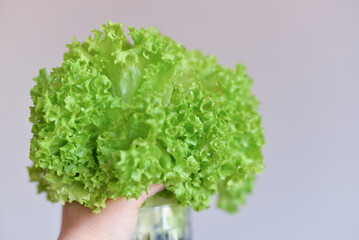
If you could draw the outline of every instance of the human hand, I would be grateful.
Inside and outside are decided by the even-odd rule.
[[[108,200],[106,203],[106,208],[102,209],[100,213],[98,214],[93,213],[91,209],[83,206],[76,202],[64,204],[63,212],[62,225],[59,240],[89,240],[93,239],[108,240],[130,240],[137,222],[137,217],[139,209],[146,199],[154,195],[165,188],[162,184],[159,184],[150,186],[150,190],[148,195],[144,192],[138,200],[132,199],[128,201],[125,199],[121,198],[116,201],[114,200]]]

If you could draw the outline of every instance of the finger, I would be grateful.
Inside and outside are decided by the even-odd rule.
[[[148,193],[147,198],[154,196],[155,194],[159,192],[164,190],[165,188],[165,187],[162,183],[160,184],[151,185],[150,188],[149,195]]]
[[[155,185],[151,185],[148,194],[144,190],[140,198],[136,199],[132,199],[127,203],[129,203],[134,206],[138,208],[149,198],[153,196],[159,192],[165,189],[165,186],[162,184],[153,184]]]

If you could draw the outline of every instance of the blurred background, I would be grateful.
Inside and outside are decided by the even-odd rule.
[[[359,239],[359,93],[359,0],[270,0],[198,1],[194,0],[106,1],[65,0],[59,1],[20,1],[0,0],[0,149],[1,153],[0,182],[0,239],[56,239],[60,229],[61,206],[47,201],[44,194],[36,195],[36,184],[30,183],[26,167],[32,165],[28,157],[32,126],[29,122],[30,90],[35,82],[31,79],[38,75],[38,69],[45,67],[50,69],[61,64],[65,46],[75,36],[81,41],[88,37],[92,29],[98,29],[109,20],[137,27],[157,26],[165,34],[182,43],[189,49],[200,49],[209,54],[218,56],[221,63],[230,67],[241,61],[247,66],[249,74],[255,79],[254,91],[260,100],[267,143],[264,149],[266,169],[258,179],[256,188],[239,214],[232,216],[213,207],[205,212],[193,212],[193,229],[194,239],[282,240],[311,239],[333,239],[350,240]]]

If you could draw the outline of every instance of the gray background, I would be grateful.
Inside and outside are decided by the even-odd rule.
[[[0,1],[0,148],[1,152],[0,183],[0,239],[55,239],[59,233],[61,206],[46,201],[44,194],[37,196],[35,184],[29,183],[26,167],[32,164],[28,158],[31,125],[28,121],[30,100],[29,92],[34,83],[32,79],[43,66],[49,68],[60,65],[66,44],[76,35],[81,41],[90,34],[90,30],[98,28],[109,20],[139,27],[155,26],[190,49],[199,48],[208,53],[216,55],[224,65],[233,66],[238,62],[244,62],[255,81],[254,90],[260,99],[267,142],[264,152],[267,166],[257,182],[257,187],[239,214],[232,216],[213,207],[207,211],[193,214],[194,239],[284,240],[293,239],[339,239],[343,240],[359,239],[359,159],[358,155],[359,117],[359,0],[335,0],[207,1],[84,1],[69,0],[55,1]]]

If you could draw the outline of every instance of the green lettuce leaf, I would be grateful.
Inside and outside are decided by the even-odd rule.
[[[205,55],[199,51],[189,51],[181,44],[162,34],[155,28],[142,29],[128,28],[133,44],[124,32],[122,24],[109,23],[81,43],[74,38],[65,54],[63,63],[49,74],[42,68],[31,93],[34,105],[30,107],[33,137],[31,141],[30,158],[34,163],[29,169],[31,181],[38,181],[38,192],[47,192],[49,201],[65,203],[75,201],[99,212],[107,199],[126,198],[137,198],[153,184],[162,183],[168,188],[165,195],[173,197],[180,203],[200,210],[208,208],[214,193],[219,192],[218,206],[230,212],[236,212],[239,205],[244,203],[246,195],[251,191],[256,176],[264,167],[261,149],[264,144],[264,132],[261,126],[261,118],[257,111],[258,102],[251,92],[252,81],[243,65],[238,64],[234,70],[220,65],[215,57]]]

